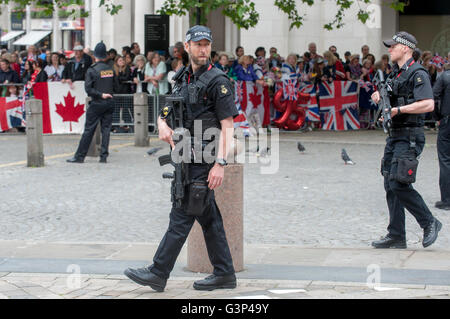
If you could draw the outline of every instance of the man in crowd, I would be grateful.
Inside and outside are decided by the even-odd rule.
[[[131,44],[131,50],[130,50],[134,55],[135,56],[139,55],[140,53],[141,55],[140,51],[140,47],[138,43],[136,42],[135,42]]]
[[[85,89],[88,96],[92,98],[86,113],[86,119],[84,131],[77,150],[73,158],[66,160],[70,163],[83,163],[87,153],[98,123],[100,123],[102,136],[101,143],[100,163],[106,163],[109,154],[108,151],[111,127],[112,123],[112,116],[114,109],[113,95],[114,87],[114,70],[106,63],[107,57],[106,47],[102,41],[95,46],[94,55],[96,63],[90,66],[86,74]]]
[[[328,48],[330,49],[328,50],[334,54],[338,53],[337,52],[337,47],[333,45],[332,45]]]
[[[383,238],[371,244],[376,248],[406,248],[405,209],[409,211],[415,218],[424,232],[422,243],[423,247],[427,247],[434,243],[442,226],[439,220],[434,217],[421,196],[413,187],[418,164],[418,156],[422,153],[425,143],[425,137],[423,129],[423,114],[434,110],[433,93],[429,74],[424,67],[414,61],[412,55],[417,44],[416,37],[406,32],[399,32],[391,39],[383,42],[385,46],[389,48],[390,59],[395,65],[389,77],[393,90],[390,97],[392,108],[391,112],[392,124],[389,137],[387,139],[381,170],[384,177],[384,184],[389,212],[389,219],[388,234]],[[380,94],[377,90],[372,96],[372,100],[377,104],[381,101]]]
[[[362,52],[361,57],[360,64],[362,64],[362,63],[367,57],[370,53],[370,49],[368,45],[363,45],[361,49],[361,54]]]
[[[284,59],[278,54],[277,49],[278,48],[272,47],[271,47],[269,51],[269,56],[268,61],[269,59],[269,68],[277,67],[281,68],[282,64]]]
[[[260,56],[264,58],[265,58],[266,54],[265,48],[263,47],[258,47],[255,51],[255,56],[257,60]]]
[[[324,60],[323,59],[323,57],[321,55],[317,54],[317,47],[315,43],[313,42],[308,45],[308,49],[310,54],[310,62],[309,60],[310,66],[311,71],[313,67],[315,62],[320,59]]]
[[[439,126],[439,130],[437,142],[437,148],[439,163],[439,184],[441,196],[441,201],[436,202],[435,207],[441,209],[450,210],[450,63],[444,66],[445,71],[437,80],[433,88],[434,97],[439,101],[439,108],[437,108],[437,116],[440,123]]]
[[[0,59],[0,83],[20,83],[19,76],[15,71],[10,68],[10,62],[6,59]]]
[[[72,86],[72,82],[79,81],[84,81],[85,79],[86,73],[88,69],[92,63],[92,59],[88,55],[83,52],[83,46],[79,44],[74,47],[74,51],[75,55],[68,63],[64,69],[62,76],[62,83],[68,83]]]
[[[189,55],[185,50],[183,42],[176,42],[174,48],[174,58],[177,58],[182,60],[183,61],[183,65],[187,66],[189,62]]]

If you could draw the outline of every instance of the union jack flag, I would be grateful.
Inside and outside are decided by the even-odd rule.
[[[300,96],[299,105],[306,109],[306,119],[309,121],[316,122],[320,121],[320,115],[318,102],[317,97],[317,86],[309,82],[301,82],[299,88]]]
[[[442,68],[448,61],[444,58],[438,55],[435,55],[430,62],[435,65],[439,68]]]
[[[283,81],[283,98],[284,100],[295,101],[297,100],[297,95],[298,91],[297,86],[297,80],[295,79],[286,79],[284,80]]]
[[[23,116],[23,103],[16,97],[0,97],[0,132],[8,130],[14,127],[25,126],[25,122]]]
[[[335,81],[331,83],[324,82],[319,85],[319,99],[320,111],[323,117],[322,128],[325,130],[351,130],[360,128],[360,124],[358,118],[358,112],[357,108],[358,98],[357,92],[358,84],[352,81]]]

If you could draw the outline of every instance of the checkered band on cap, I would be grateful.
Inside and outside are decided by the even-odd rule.
[[[405,45],[412,49],[414,49],[416,48],[415,44],[408,40],[399,36],[395,35],[394,34],[393,39],[394,41],[401,44]]]

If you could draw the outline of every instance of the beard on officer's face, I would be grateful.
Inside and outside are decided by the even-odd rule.
[[[209,59],[207,58],[199,58],[191,56],[191,60],[193,64],[198,65],[206,65],[209,61]]]

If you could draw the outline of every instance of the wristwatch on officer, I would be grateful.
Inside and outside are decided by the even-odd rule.
[[[397,109],[397,113],[400,114],[401,114],[400,106],[398,106]]]
[[[221,158],[217,158],[215,161],[216,163],[223,167],[228,165],[228,164],[225,159]]]

